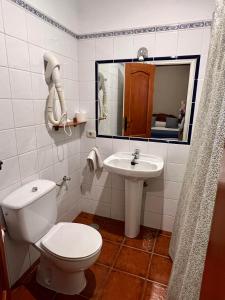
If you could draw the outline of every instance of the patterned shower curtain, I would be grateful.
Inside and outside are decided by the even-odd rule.
[[[188,162],[174,226],[170,247],[170,254],[174,262],[168,289],[167,300],[198,300],[200,295],[201,283],[210,231],[216,194],[220,163],[222,156],[225,138],[225,0],[217,0],[212,29],[210,46],[205,78],[191,145],[189,158]]]

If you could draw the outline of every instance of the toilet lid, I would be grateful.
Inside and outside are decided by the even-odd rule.
[[[41,243],[43,247],[54,255],[58,256],[65,259],[77,259],[86,257],[92,255],[100,249],[102,245],[102,238],[99,232],[93,228],[87,225],[75,223],[59,223],[54,225],[50,231],[42,238]]]

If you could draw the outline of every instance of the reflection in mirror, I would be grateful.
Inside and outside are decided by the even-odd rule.
[[[196,88],[199,60],[200,56],[188,56],[175,59],[164,59],[152,60],[141,62],[124,62],[120,61],[116,62],[96,62],[98,79],[97,96],[98,104],[97,115],[98,125],[97,131],[98,135],[133,137],[180,142],[190,142],[191,129]]]

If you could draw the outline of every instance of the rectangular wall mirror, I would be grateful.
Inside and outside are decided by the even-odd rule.
[[[200,59],[199,55],[172,57],[150,58],[146,59],[142,62],[135,60],[96,61],[96,130],[98,136],[110,137],[141,138],[157,141],[179,143],[190,143],[194,111],[198,74]]]

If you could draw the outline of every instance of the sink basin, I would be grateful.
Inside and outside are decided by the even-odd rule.
[[[133,158],[132,153],[126,152],[119,152],[110,156],[104,160],[104,168],[110,172],[125,176],[134,178],[139,179],[144,179],[161,176],[160,175],[163,169],[163,164],[164,166],[163,160],[159,157],[152,155],[140,154],[140,156],[137,160],[138,164],[134,165],[131,165],[131,161]]]
[[[138,235],[140,231],[141,215],[142,202],[143,186],[145,179],[159,176],[162,172],[164,164],[162,158],[152,155],[140,154],[137,160],[137,164],[131,166],[131,161],[133,158],[132,153],[124,152],[119,152],[112,155],[105,159],[103,163],[104,167],[107,171],[121,175],[125,177],[125,235],[130,238],[134,238]]]

